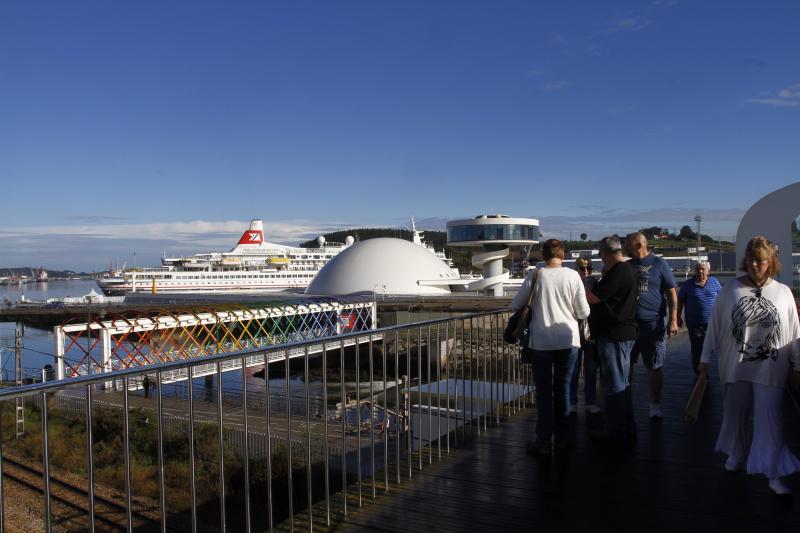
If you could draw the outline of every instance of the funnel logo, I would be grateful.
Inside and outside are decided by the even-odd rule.
[[[258,244],[262,243],[263,239],[263,235],[261,231],[245,231],[242,236],[238,244]]]

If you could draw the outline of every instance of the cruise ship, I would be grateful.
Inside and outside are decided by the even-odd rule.
[[[327,243],[323,236],[317,237],[317,248],[292,247],[264,241],[263,222],[259,220],[252,220],[249,228],[243,234],[234,248],[227,252],[202,253],[186,257],[163,258],[161,267],[120,270],[111,272],[98,280],[98,284],[105,295],[120,295],[130,292],[151,292],[156,293],[205,291],[210,292],[249,292],[299,290],[304,289],[327,262],[353,243],[353,238],[348,236],[345,243]]]

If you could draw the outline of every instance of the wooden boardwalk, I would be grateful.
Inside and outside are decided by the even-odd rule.
[[[361,507],[349,496],[349,514],[345,522],[337,512],[330,531],[611,531],[776,532],[800,532],[800,474],[783,480],[795,491],[790,497],[776,497],[769,491],[765,477],[726,472],[722,466],[724,457],[712,451],[721,420],[721,386],[714,375],[696,425],[679,420],[693,382],[686,334],[680,334],[669,342],[663,402],[665,418],[657,423],[649,421],[646,378],[641,364],[637,365],[634,393],[639,439],[626,450],[610,449],[588,438],[587,428],[592,422],[580,406],[578,415],[571,418],[575,444],[571,450],[542,459],[526,455],[524,444],[531,437],[536,417],[535,408],[529,408],[485,434],[468,441],[443,460],[414,473],[412,481],[405,477],[399,488],[393,484],[387,494],[379,487],[375,500],[366,486]],[[800,453],[800,416],[787,394],[785,409],[788,440],[795,453]],[[294,528],[304,530],[303,520],[299,515]],[[340,508],[340,495],[333,497]]]

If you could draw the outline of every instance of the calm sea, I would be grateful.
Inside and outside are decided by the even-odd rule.
[[[10,301],[15,302],[23,296],[27,299],[34,300],[44,300],[55,297],[79,297],[87,294],[91,291],[101,292],[94,280],[60,280],[41,283],[30,283],[19,285],[0,285],[0,302]],[[53,365],[55,349],[54,338],[52,330],[46,330],[24,327],[22,365],[26,372],[40,374],[41,368],[46,364]],[[0,322],[0,344],[3,348],[2,353],[2,366],[3,378],[6,379],[9,375],[13,377],[15,363],[13,350],[8,349],[14,347],[15,331],[15,323]]]

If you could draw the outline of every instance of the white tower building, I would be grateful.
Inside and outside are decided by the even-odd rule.
[[[503,296],[503,285],[509,278],[509,271],[503,268],[502,260],[510,254],[510,246],[525,247],[539,243],[539,220],[530,218],[514,218],[504,215],[480,215],[470,219],[447,221],[447,245],[456,248],[461,247],[474,249],[476,253],[472,254],[472,265],[484,271],[482,282],[469,284],[471,289],[483,290],[495,296]]]

